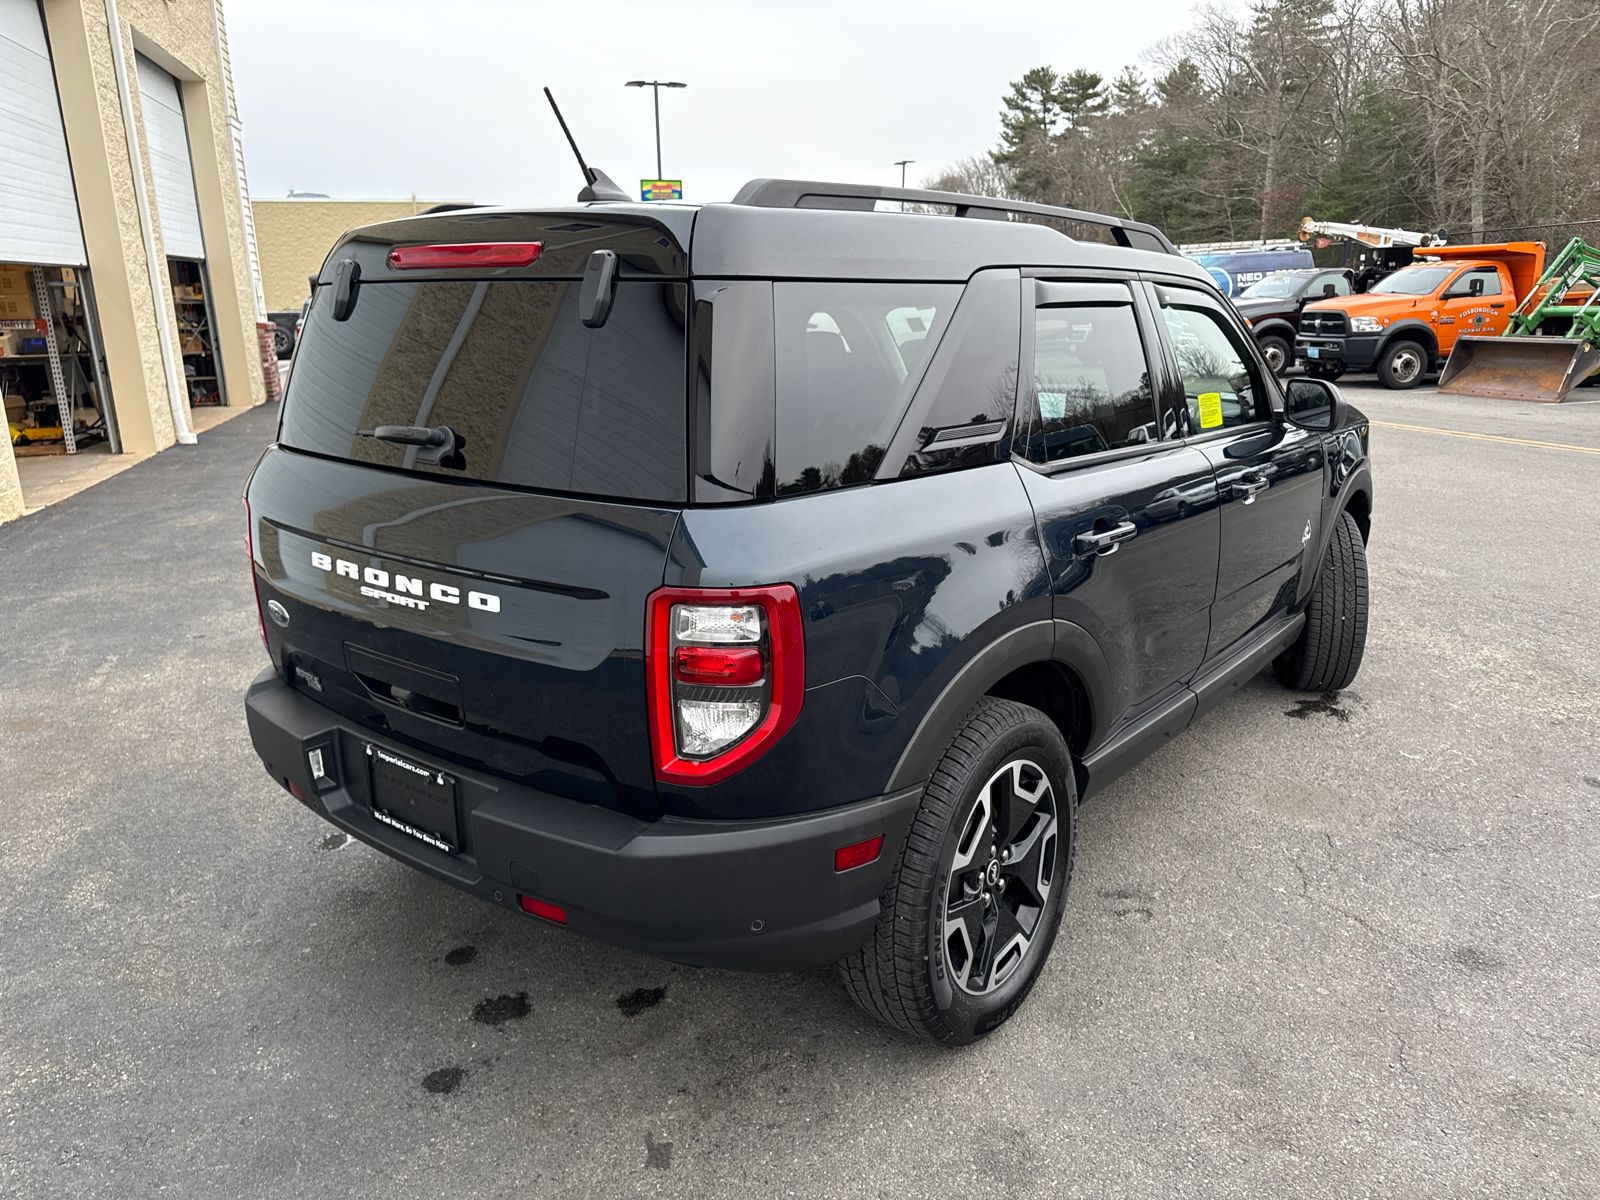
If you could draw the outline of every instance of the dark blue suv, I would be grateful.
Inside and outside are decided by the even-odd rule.
[[[280,423],[246,490],[254,582],[271,666],[248,689],[249,731],[270,775],[332,824],[449,885],[590,937],[688,964],[781,971],[837,961],[861,1005],[900,1029],[955,1045],[1003,1022],[1030,990],[1058,929],[1073,864],[1076,807],[1270,664],[1291,688],[1337,690],[1360,667],[1371,498],[1366,421],[1324,380],[1276,381],[1215,285],[1153,229],[1093,214],[945,193],[759,179],[727,204],[698,206],[597,202],[533,211],[476,207],[362,228],[344,235],[322,269]]]

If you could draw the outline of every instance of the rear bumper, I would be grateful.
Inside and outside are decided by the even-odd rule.
[[[1366,370],[1371,368],[1377,354],[1379,335],[1348,335],[1343,337],[1297,337],[1294,346],[1294,356],[1298,361],[1315,362],[1348,370]],[[1318,352],[1314,355],[1307,353],[1313,349]]]
[[[461,854],[446,854],[377,821],[368,803],[367,743],[427,764],[430,755],[356,725],[287,685],[269,668],[253,682],[246,696],[246,715],[253,743],[273,779],[300,788],[309,807],[343,830],[400,861],[482,899],[521,913],[518,896],[530,896],[562,907],[572,932],[677,962],[747,970],[797,970],[833,962],[861,946],[879,918],[879,900],[917,807],[920,788],[817,814],[754,822],[696,821],[668,818],[651,823],[439,762],[458,779]],[[841,874],[834,871],[834,850],[881,834],[886,840],[876,862]],[[332,778],[313,782],[307,756],[319,748]]]

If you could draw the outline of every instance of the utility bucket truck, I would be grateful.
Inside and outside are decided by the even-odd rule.
[[[1511,315],[1505,329],[1497,336],[1459,336],[1438,383],[1440,393],[1555,403],[1564,400],[1568,393],[1600,368],[1600,253],[1575,237],[1550,264]]]

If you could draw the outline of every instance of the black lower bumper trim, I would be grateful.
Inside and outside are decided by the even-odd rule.
[[[645,821],[442,763],[459,781],[462,854],[446,854],[378,820],[368,804],[365,745],[426,761],[416,749],[375,736],[285,684],[269,669],[250,686],[245,705],[253,744],[275,780],[297,785],[312,808],[343,830],[415,868],[492,903],[520,912],[519,893],[564,908],[569,930],[672,961],[747,970],[798,970],[832,962],[858,948],[880,918],[879,900],[920,799],[920,787],[817,814],[768,821]],[[834,850],[882,834],[886,839],[876,862],[841,874],[834,871]],[[331,771],[313,780],[308,757],[317,748]]]

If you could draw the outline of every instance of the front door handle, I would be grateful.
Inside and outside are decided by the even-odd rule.
[[[1121,543],[1129,540],[1137,535],[1138,529],[1134,523],[1125,521],[1108,530],[1080,534],[1075,537],[1073,543],[1074,551],[1081,556],[1102,556],[1116,552]]]
[[[1271,485],[1264,477],[1258,474],[1245,474],[1231,484],[1234,497],[1241,499],[1247,505],[1253,503],[1259,493],[1265,491]]]

